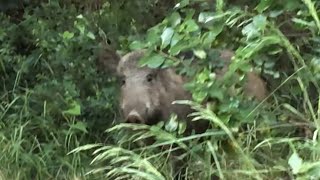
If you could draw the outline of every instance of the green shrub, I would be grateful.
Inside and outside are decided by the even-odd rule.
[[[14,10],[12,6],[1,6],[0,23],[0,74],[1,79],[0,98],[0,155],[0,177],[7,179],[72,179],[80,178],[172,179],[170,154],[178,148],[184,149],[187,167],[185,173],[189,179],[210,179],[214,174],[222,179],[230,179],[236,176],[240,179],[272,179],[287,177],[301,179],[311,178],[316,179],[320,177],[319,128],[319,34],[320,30],[319,11],[320,2],[309,0],[284,2],[269,0],[252,3],[248,0],[236,1],[217,0],[214,4],[210,1],[190,1],[186,0],[167,2],[154,0],[142,1],[58,1],[38,2],[24,1],[24,6]],[[173,118],[167,122],[153,126],[117,124],[119,117],[117,102],[118,89],[116,79],[96,68],[97,51],[101,42],[108,42],[122,53],[137,49],[146,48],[151,54],[140,63],[155,68],[161,65],[176,67],[178,72],[192,79],[185,86],[193,93],[193,102],[186,102],[196,110],[191,116],[196,120],[208,120],[212,127],[202,134],[195,134],[185,137],[179,133],[184,129]],[[267,82],[270,95],[260,103],[243,95],[243,85],[247,72],[253,69],[259,73]],[[217,49],[234,49],[235,55],[229,70],[221,81],[217,80],[213,71],[224,64],[218,57]],[[153,136],[157,141],[151,145],[144,145],[139,141]],[[191,57],[184,58],[180,55],[189,51],[193,52]],[[233,96],[227,93],[231,85],[235,92]],[[129,133],[127,129],[139,129],[137,133]],[[212,100],[205,105],[201,105],[202,100]],[[161,149],[162,145],[172,146],[168,149]]]

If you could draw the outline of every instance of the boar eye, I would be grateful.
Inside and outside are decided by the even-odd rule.
[[[150,82],[153,80],[153,75],[152,74],[148,74],[147,77],[147,81]]]
[[[122,78],[121,81],[121,85],[123,86],[126,82],[125,78]]]

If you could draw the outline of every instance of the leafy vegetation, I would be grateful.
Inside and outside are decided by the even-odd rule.
[[[211,179],[214,175],[224,179],[285,179],[320,179],[320,105],[319,101],[320,59],[320,2],[313,0],[294,0],[286,1],[264,0],[254,2],[247,0],[198,0],[192,1],[186,0],[166,2],[157,0],[137,1],[114,0],[76,1],[16,1],[0,2],[0,73],[1,77],[0,96],[0,178],[6,179],[171,179],[173,175],[170,154],[179,149],[185,150],[181,157],[186,159],[185,179]],[[193,95],[193,101],[175,102],[188,104],[196,110],[191,116],[196,120],[210,122],[211,128],[202,134],[181,135],[185,127],[177,122],[174,116],[167,122],[155,126],[118,124],[120,118],[117,105],[117,80],[96,67],[97,51],[101,43],[108,43],[123,54],[132,50],[144,48],[148,50],[148,56],[141,61],[141,65],[152,67],[175,67],[179,73],[192,79],[185,86]],[[270,95],[260,103],[243,95],[243,86],[247,73],[253,69],[266,80]],[[218,56],[217,49],[232,49],[235,53],[232,63],[221,81],[217,79],[214,70],[223,67],[223,62]],[[155,138],[155,143],[146,145],[144,139]],[[228,93],[231,86],[233,94]]]

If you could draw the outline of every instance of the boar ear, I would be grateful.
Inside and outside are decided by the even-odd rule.
[[[232,58],[235,54],[233,51],[229,50],[220,50],[220,58],[221,58],[227,62],[228,63],[230,63]]]
[[[116,51],[111,48],[111,46],[103,42],[99,49],[98,55],[98,59],[97,64],[99,70],[105,71],[109,73],[116,74],[117,72],[117,67],[119,62],[121,58],[116,52]]]

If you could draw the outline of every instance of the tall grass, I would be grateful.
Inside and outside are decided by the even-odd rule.
[[[66,4],[66,8],[61,7],[58,1],[50,1],[27,7],[22,18],[18,22],[2,12],[0,16],[0,179],[137,179],[159,180],[172,179],[176,174],[175,162],[181,160],[185,166],[181,173],[183,179],[199,180],[210,179],[217,176],[222,179],[320,179],[320,88],[319,83],[320,41],[319,2],[310,0],[293,0],[289,2],[261,1],[254,8],[249,0],[245,2],[247,9],[242,9],[242,5],[233,7],[225,1],[218,0],[216,7],[217,13],[208,12],[202,1],[197,2],[181,1],[170,13],[162,14],[165,19],[161,22],[155,22],[155,18],[146,14],[158,14],[148,9],[159,6],[152,1],[131,1],[123,6],[122,2],[109,1],[94,8],[90,8],[93,4],[85,2],[88,8],[83,11],[76,6]],[[210,48],[230,48],[235,50],[235,56],[223,83],[218,86],[216,95],[230,85],[235,72],[244,72],[251,68],[258,69],[265,77],[270,85],[270,95],[260,103],[241,96],[241,87],[237,89],[237,96],[218,103],[209,102],[205,105],[198,102],[188,101],[176,102],[187,104],[196,111],[189,116],[195,121],[209,121],[211,127],[205,133],[184,136],[179,132],[185,127],[172,119],[154,126],[126,124],[118,124],[108,129],[118,117],[115,98],[117,90],[113,78],[98,72],[94,62],[97,42],[109,38],[125,51],[143,46],[158,47],[157,37],[166,27],[180,22],[185,23],[182,29],[176,27],[183,36],[182,40],[201,57]],[[201,58],[201,71],[193,77],[201,80],[208,74],[206,70],[213,65]],[[206,83],[199,92],[193,92],[196,97],[206,93]],[[204,21],[198,24],[199,17],[192,15],[194,11],[201,15]],[[143,36],[147,38],[147,44],[139,43]],[[293,29],[293,38],[286,28]],[[215,79],[210,77],[210,83],[216,83]],[[188,33],[198,28],[200,32]]]
[[[191,105],[196,111],[190,115],[196,121],[209,121],[213,128],[202,134],[193,134],[182,138],[177,132],[169,132],[159,127],[166,127],[162,124],[152,127],[141,125],[132,125],[120,124],[109,130],[107,132],[135,132],[128,136],[120,133],[117,146],[103,146],[95,150],[93,154],[95,158],[91,163],[106,162],[105,168],[95,169],[89,172],[104,171],[105,177],[139,179],[172,179],[172,172],[158,168],[170,164],[164,156],[170,158],[170,154],[179,148],[184,150],[181,155],[187,167],[184,171],[185,179],[211,179],[213,175],[218,176],[222,179],[268,179],[320,179],[319,128],[320,103],[319,96],[320,89],[317,72],[311,61],[319,58],[319,51],[308,53],[300,49],[296,39],[292,40],[282,32],[281,27],[269,16],[270,20],[262,21],[265,25],[258,39],[253,40],[247,39],[246,43],[236,51],[234,62],[226,76],[231,75],[241,66],[241,62],[250,61],[272,48],[276,54],[281,55],[277,51],[286,55],[286,63],[293,66],[291,73],[287,73],[284,69],[280,69],[281,73],[286,75],[277,86],[270,90],[270,95],[248,113],[247,118],[253,115],[253,120],[248,123],[241,123],[241,126],[233,126],[227,122],[210,106],[204,106],[195,102],[182,102]],[[299,6],[304,13],[303,17],[296,16],[291,18],[299,25],[311,32],[317,32],[304,38],[305,41],[314,41],[318,43],[319,33],[319,22],[318,13],[319,4],[308,0],[303,0],[306,6]],[[224,22],[231,28],[243,28],[255,18],[261,20],[260,16],[246,12],[242,12],[229,18]],[[138,146],[138,140],[146,140],[151,137],[157,141],[152,144],[146,144]],[[297,18],[312,17],[313,21],[309,19],[310,24],[301,19],[297,22]],[[161,150],[164,146],[175,147]],[[74,152],[83,150],[80,146]],[[309,26],[312,22],[316,26]],[[282,95],[283,90],[288,92]],[[242,122],[247,122],[245,117]],[[275,50],[280,47],[281,51]],[[310,48],[319,47],[315,45]],[[266,5],[261,2],[261,6]],[[314,87],[314,92],[310,90]],[[286,100],[287,95],[290,100]]]

